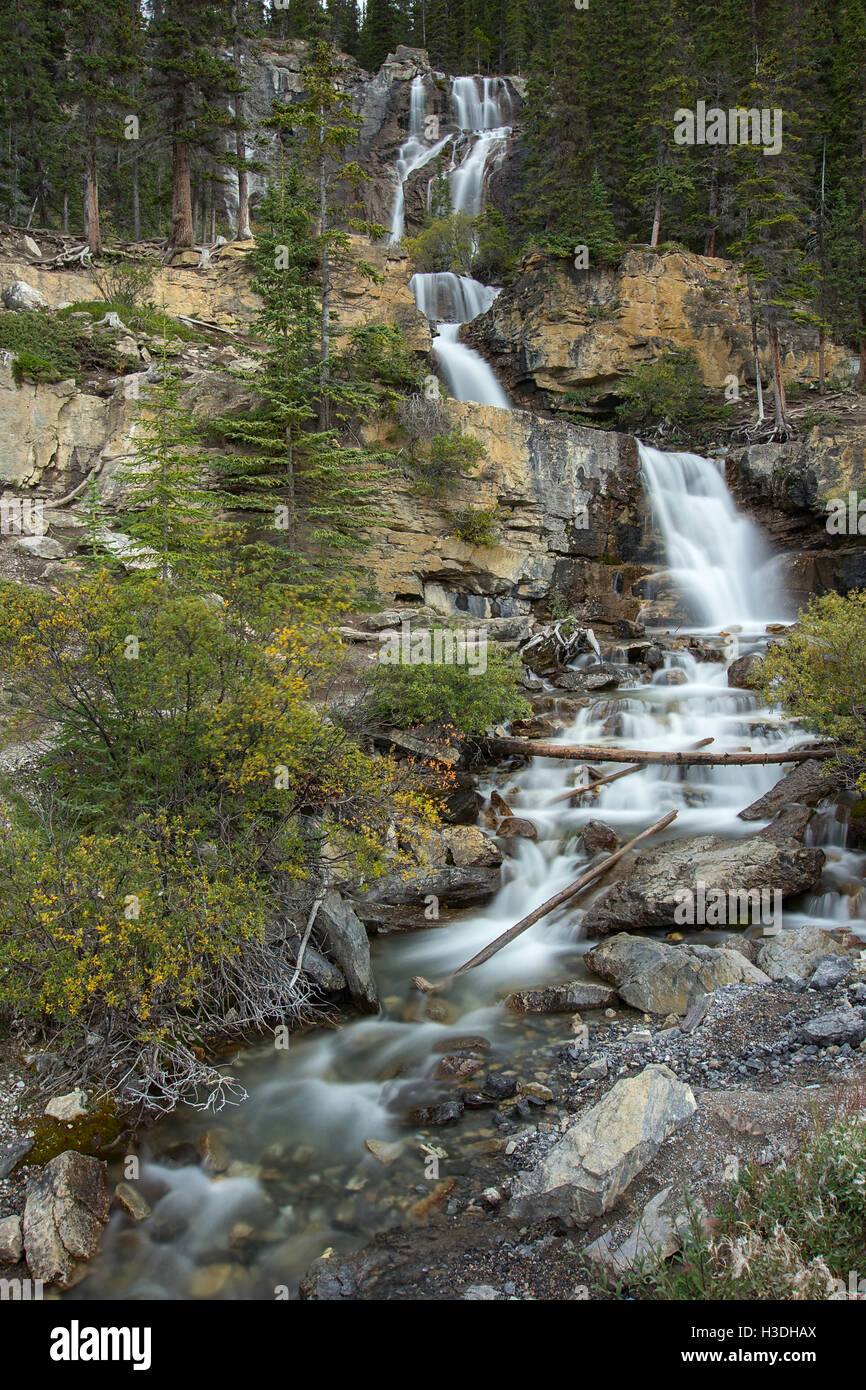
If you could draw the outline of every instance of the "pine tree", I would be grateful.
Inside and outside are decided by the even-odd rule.
[[[57,11],[48,0],[8,0],[0,9],[0,51],[4,57],[0,70],[0,91],[3,131],[0,143],[0,171],[8,220],[29,225],[38,206],[42,225],[47,225],[51,166],[50,152],[61,144],[67,122],[58,98],[58,74],[62,52],[62,37],[57,31]]]
[[[203,570],[214,532],[217,495],[202,485],[202,472],[205,461],[199,428],[190,407],[184,401],[185,390],[180,374],[171,367],[164,341],[159,360],[159,379],[143,394],[135,422],[135,462],[117,470],[125,485],[123,523],[147,558],[154,558],[164,581],[174,572],[186,578]]]
[[[172,222],[166,257],[177,249],[192,246],[194,238],[190,169],[190,151],[217,151],[216,133],[232,124],[225,102],[241,88],[232,60],[221,52],[230,39],[230,7],[212,4],[210,0],[162,0],[154,15],[150,31],[153,44],[152,90],[164,114],[172,144]]]
[[[352,109],[351,100],[340,84],[343,72],[330,43],[316,39],[309,45],[307,60],[301,71],[302,95],[290,105],[275,102],[273,114],[265,124],[288,137],[299,164],[314,180],[317,193],[318,243],[321,280],[320,325],[319,421],[322,429],[328,424],[330,415],[331,296],[334,262],[350,250],[350,239],[339,223],[346,221],[346,208],[334,205],[338,194],[355,191],[359,183],[368,177],[357,162],[348,158],[350,149],[356,144],[361,120]],[[352,218],[353,229],[379,235],[382,229],[361,218]]]
[[[334,429],[320,430],[316,422],[316,404],[320,388],[320,308],[314,277],[320,247],[315,228],[316,196],[297,164],[284,164],[278,181],[270,187],[258,211],[253,285],[263,301],[254,329],[264,345],[257,353],[262,367],[254,385],[261,405],[215,421],[214,427],[237,451],[222,458],[222,468],[234,507],[270,519],[291,579],[296,580],[311,568],[327,574],[362,544],[362,530],[381,518],[373,508],[380,499],[381,472],[379,455],[344,443]],[[367,416],[374,404],[373,396],[349,382],[339,388],[343,410]]]
[[[98,255],[102,249],[99,207],[99,164],[102,142],[120,139],[120,115],[131,103],[131,78],[137,64],[136,51],[137,20],[127,0],[66,0],[65,8],[68,42],[64,89],[67,103],[77,111],[85,159],[84,224],[90,255]]]

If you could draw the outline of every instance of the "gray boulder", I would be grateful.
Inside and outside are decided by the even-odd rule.
[[[323,934],[327,951],[340,968],[353,999],[367,1011],[376,1012],[379,1006],[378,993],[371,963],[369,943],[366,930],[351,906],[337,891],[332,889],[326,893],[320,906],[316,921],[317,928]]]
[[[21,1261],[23,1250],[23,1240],[21,1219],[17,1214],[0,1219],[0,1265],[15,1265]]]
[[[24,281],[13,282],[3,290],[2,298],[4,306],[9,310],[26,311],[48,308],[48,301],[39,291]]]
[[[832,934],[817,926],[809,925],[785,931],[761,944],[757,954],[757,964],[773,981],[787,978],[806,979],[810,977],[823,957],[834,955],[846,956],[845,949]]]
[[[676,911],[681,891],[696,892],[698,883],[703,883],[707,894],[717,891],[741,895],[755,890],[780,891],[783,899],[809,889],[819,877],[826,857],[819,848],[807,848],[792,840],[775,840],[755,836],[733,841],[710,835],[665,842],[637,856],[628,874],[605,891],[587,910],[582,921],[587,936],[596,936],[648,927],[671,927],[677,925]]]
[[[813,808],[840,791],[843,784],[842,774],[827,769],[824,763],[812,760],[801,763],[779,780],[770,790],[739,813],[740,818],[747,821],[769,819],[794,804]]]
[[[848,1043],[853,1046],[859,1045],[866,1037],[866,1017],[857,1009],[840,1009],[808,1020],[800,1032],[800,1038],[805,1043],[823,1047]]]
[[[509,1213],[513,1219],[534,1221],[556,1216],[570,1225],[584,1225],[611,1209],[636,1176],[652,1161],[667,1138],[694,1114],[697,1107],[693,1092],[666,1067],[654,1064],[636,1076],[619,1081],[594,1108],[574,1122],[537,1167],[518,1176],[513,1185]]]
[[[622,933],[613,936],[589,951],[583,959],[587,967],[615,986],[623,1001],[641,1011],[666,1015],[672,1013],[683,1017],[697,1001],[721,986],[738,983],[770,984],[768,976],[741,953],[732,949],[721,949],[695,944],[669,944],[656,939]]]
[[[80,1265],[93,1257],[100,1245],[103,1228],[108,1219],[110,1201],[106,1179],[106,1165],[92,1157],[70,1150],[58,1155],[47,1164],[29,1187],[23,1221],[24,1246],[28,1268],[33,1278],[67,1287],[74,1282]]]

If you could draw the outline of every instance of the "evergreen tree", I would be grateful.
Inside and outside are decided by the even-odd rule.
[[[77,112],[85,158],[84,226],[90,253],[97,256],[102,250],[99,207],[99,165],[102,142],[120,139],[120,117],[131,101],[130,80],[137,64],[136,48],[137,18],[127,0],[66,0],[65,8],[68,45],[64,88],[67,101]]]
[[[153,51],[151,79],[153,93],[160,104],[170,135],[172,151],[172,208],[168,252],[193,245],[194,235],[190,169],[190,151],[217,152],[216,134],[232,123],[225,102],[241,88],[232,60],[222,53],[230,38],[230,7],[212,4],[210,0],[163,0],[155,10],[151,28]]]
[[[259,208],[254,285],[263,302],[254,327],[264,346],[257,352],[262,367],[255,384],[260,406],[216,421],[215,428],[238,451],[221,460],[227,487],[236,507],[270,519],[292,579],[299,579],[311,566],[324,573],[361,545],[361,531],[377,520],[374,504],[380,496],[380,457],[364,449],[344,443],[335,429],[319,430],[316,420],[316,403],[320,389],[320,308],[314,275],[320,249],[315,227],[316,197],[297,164],[285,165],[277,182],[270,187]],[[373,394],[351,383],[332,382],[344,413],[368,414],[375,405]]]

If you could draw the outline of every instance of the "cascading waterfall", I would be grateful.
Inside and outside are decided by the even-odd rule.
[[[719,466],[711,460],[686,452],[666,452],[639,444],[640,460],[651,506],[665,545],[670,576],[680,591],[695,623],[714,631],[731,624],[762,629],[768,621],[778,620],[786,609],[780,598],[773,599],[773,562],[757,528],[737,511]]]
[[[402,239],[405,229],[405,184],[411,173],[432,161],[451,140],[453,136],[447,135],[428,144],[425,135],[427,97],[425,79],[420,73],[413,78],[410,89],[409,135],[407,139],[400,147],[395,167],[396,187],[392,211],[389,243],[394,246]]]
[[[451,393],[459,401],[471,401],[504,409],[510,409],[508,400],[491,367],[481,355],[458,340],[460,324],[470,320],[489,308],[499,291],[467,276],[459,276],[450,272],[414,274],[410,283],[418,308],[437,326],[431,347]]]
[[[475,217],[481,211],[485,179],[493,157],[503,155],[511,129],[505,120],[511,114],[511,100],[507,85],[501,78],[453,77],[451,95],[455,124],[470,137],[468,151],[452,170],[450,176],[452,212]]]
[[[580,977],[581,917],[592,894],[541,921],[488,962],[453,983],[444,1019],[425,1017],[423,1000],[407,988],[412,975],[439,979],[579,874],[590,861],[577,836],[588,819],[600,817],[627,838],[675,806],[679,814],[669,836],[750,833],[736,813],[772,785],[781,770],[770,766],[650,767],[604,787],[581,804],[555,799],[573,785],[574,768],[563,762],[535,758],[527,767],[495,776],[481,792],[496,788],[537,827],[537,840],[506,841],[501,889],[487,907],[429,929],[375,939],[376,974],[385,1006],[380,1016],[300,1035],[285,1052],[263,1043],[229,1064],[248,1086],[249,1101],[206,1120],[188,1108],[148,1133],[140,1182],[155,1207],[152,1216],[131,1229],[115,1209],[100,1254],[85,1282],[63,1296],[68,1299],[217,1297],[272,1299],[275,1284],[295,1289],[301,1276],[327,1246],[346,1251],[397,1222],[419,1192],[419,1141],[404,1120],[409,1107],[454,1095],[453,1090],[433,1077],[437,1062],[458,1035],[482,1035],[489,1044],[485,1066],[543,1079],[552,1053],[562,1046],[561,1019],[509,1020],[500,1002],[502,991]],[[631,682],[592,698],[557,736],[562,742],[674,748],[711,736],[718,751],[747,741],[754,750],[790,748],[802,735],[748,692],[727,687],[725,663],[699,660],[668,641],[664,664],[651,683]],[[731,501],[719,472],[706,460],[641,448],[645,485],[662,530],[671,570],[719,627],[757,608],[735,567],[747,556],[761,555]],[[837,831],[818,828],[829,861],[822,883],[804,907],[831,923],[843,921],[866,938],[866,924],[852,913],[851,884],[862,880],[866,856],[844,850]],[[448,1132],[448,1162],[469,1163],[492,1134],[486,1111],[468,1110]],[[415,288],[421,302],[439,312],[445,303],[470,307],[491,290],[441,278]],[[204,1128],[226,1149],[225,1171],[216,1178],[171,1158],[179,1146],[196,1155]],[[364,1140],[402,1140],[402,1149],[384,1166],[364,1150]],[[797,914],[786,905],[786,924],[797,924]],[[675,667],[686,682],[669,683]]]

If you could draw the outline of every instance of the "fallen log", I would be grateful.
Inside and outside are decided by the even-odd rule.
[[[680,766],[696,764],[718,766],[732,765],[797,763],[808,760],[823,760],[835,756],[835,749],[826,747],[811,749],[800,748],[779,752],[760,753],[735,751],[719,752],[698,750],[677,752],[662,750],[642,750],[590,745],[560,745],[531,740],[505,737],[488,739],[487,746],[496,754],[518,754],[526,756],[597,762],[615,762]]]
[[[421,977],[414,977],[412,984],[421,992],[432,993],[441,991],[460,975],[485,962],[543,917],[568,900],[602,876],[639,842],[667,827],[678,816],[675,808],[653,825],[638,835],[524,917],[471,958],[458,967],[452,974],[435,985]]]
[[[577,786],[564,793],[559,794],[546,804],[552,806],[598,788],[643,769],[643,764],[637,764],[620,770],[616,772],[589,782],[584,786]]]

